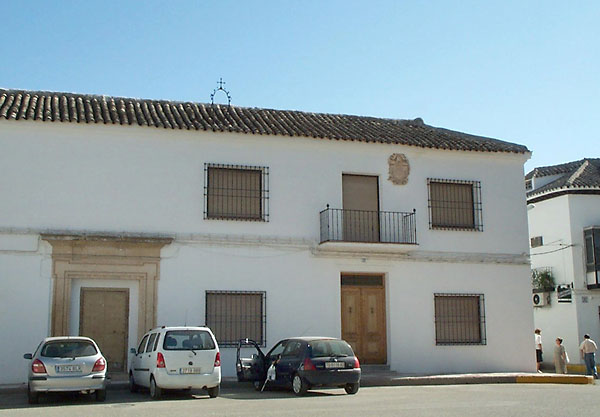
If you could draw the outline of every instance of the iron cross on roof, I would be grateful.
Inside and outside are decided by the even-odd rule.
[[[216,88],[210,96],[211,100],[211,105],[214,105],[214,98],[215,94],[219,91],[223,91],[226,95],[228,100],[228,106],[230,105],[231,101],[231,97],[229,93],[226,89],[224,89],[223,85],[227,83],[222,80],[221,76],[220,79],[217,83],[218,84],[218,88]]]

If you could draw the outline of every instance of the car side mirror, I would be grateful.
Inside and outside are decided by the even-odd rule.
[[[137,352],[135,348],[130,348],[130,353],[133,354],[137,354]]]
[[[34,357],[33,356],[31,353],[27,353],[23,355],[23,358],[26,359],[30,360]]]

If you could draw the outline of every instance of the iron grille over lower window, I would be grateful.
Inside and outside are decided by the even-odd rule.
[[[480,345],[486,344],[484,298],[483,294],[434,294],[435,314],[436,345],[471,345],[475,344]]]
[[[266,292],[229,291],[206,291],[206,325],[212,330],[220,346],[235,346],[240,339],[250,338],[265,347],[266,341]]]
[[[435,229],[466,230],[483,231],[482,218],[481,186],[479,181],[467,181],[432,179],[428,179],[429,204],[430,222],[430,228]]]
[[[211,164],[205,164],[205,210],[204,214],[206,219],[254,220],[263,221],[268,221],[268,168],[247,166]]]

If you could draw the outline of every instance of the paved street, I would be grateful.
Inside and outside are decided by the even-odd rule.
[[[211,399],[204,395],[191,395],[184,393],[169,394],[161,401],[151,401],[146,393],[132,394],[124,390],[109,391],[107,403],[96,403],[92,399],[78,396],[65,396],[46,398],[38,406],[28,406],[24,392],[0,393],[0,416],[38,416],[43,412],[45,417],[92,416],[151,416],[158,415],[181,416],[199,415],[208,416],[350,416],[471,416],[475,417],[512,416],[542,417],[596,415],[600,414],[600,385],[510,384],[494,385],[472,385],[405,387],[384,387],[362,388],[356,396],[349,396],[339,389],[310,392],[306,397],[298,398],[285,391],[258,393],[249,388],[223,389],[221,398]]]

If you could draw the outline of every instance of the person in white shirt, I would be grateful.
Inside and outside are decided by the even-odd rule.
[[[537,372],[541,373],[541,364],[543,360],[542,350],[542,346],[541,329],[537,328],[536,330],[535,328],[535,335],[536,357],[536,362]]]
[[[595,342],[591,339],[589,334],[585,334],[584,339],[580,346],[581,356],[585,363],[586,367],[586,375],[593,375],[595,379],[598,379],[598,375],[596,370],[595,359],[595,353],[597,350],[597,346]]]

